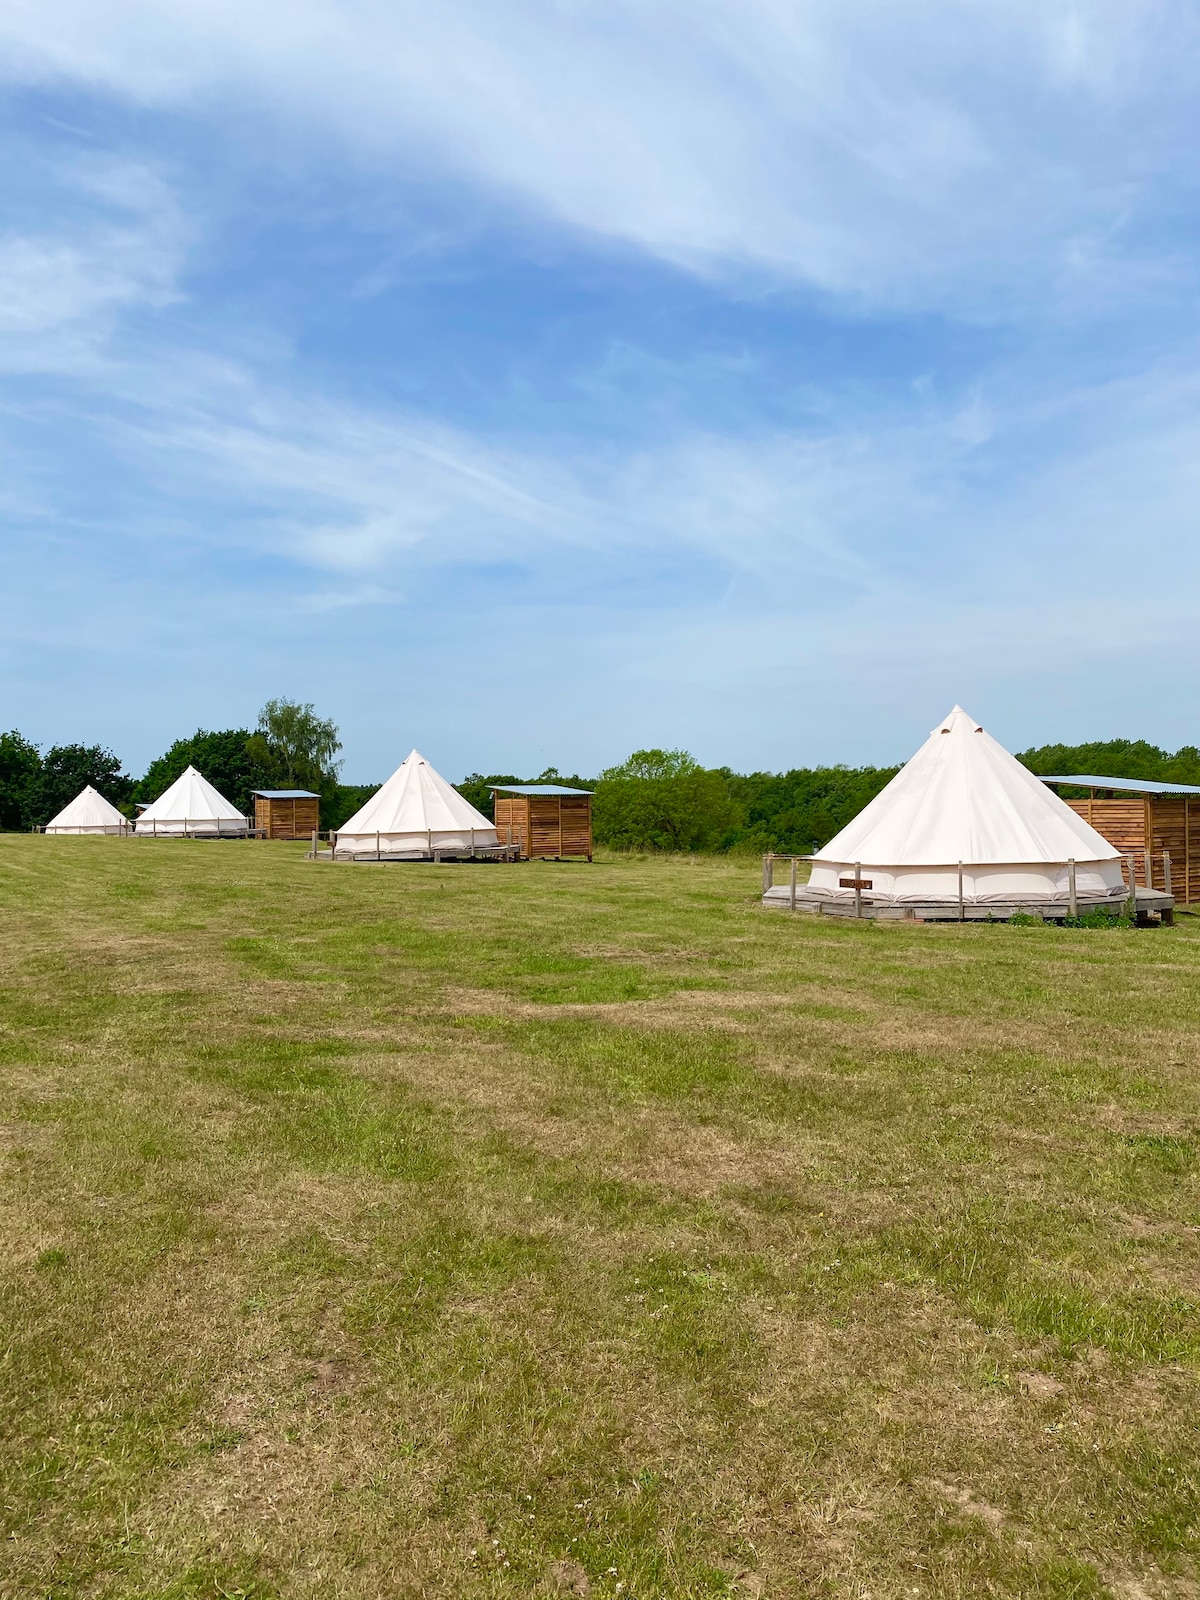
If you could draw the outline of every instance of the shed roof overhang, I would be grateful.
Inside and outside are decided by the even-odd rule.
[[[534,796],[590,796],[592,792],[563,786],[531,784],[529,785],[492,785],[493,792]]]
[[[1200,795],[1200,786],[1123,778],[1076,774],[1072,775],[1038,775],[1042,782],[1049,784],[1061,784],[1135,794],[1166,795]]]

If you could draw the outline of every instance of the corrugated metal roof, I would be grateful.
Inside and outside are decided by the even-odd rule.
[[[1068,784],[1076,786],[1125,792],[1170,795],[1200,795],[1200,786],[1101,776],[1077,775],[1039,776],[1043,782]]]
[[[590,795],[590,791],[555,785],[527,784],[529,785],[492,785],[494,792],[530,795],[565,796]]]
[[[284,799],[321,798],[315,792],[298,789],[264,790],[258,789],[251,792],[257,796],[270,799]]]

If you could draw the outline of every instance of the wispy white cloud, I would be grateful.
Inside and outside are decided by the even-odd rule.
[[[313,615],[366,606],[389,606],[403,603],[406,597],[403,591],[372,584],[362,584],[354,587],[328,588],[302,593],[295,596],[292,603],[296,611],[305,615]]]
[[[135,162],[95,159],[37,162],[36,206],[27,205],[0,230],[0,370],[10,372],[61,371],[93,363],[123,310],[162,307],[179,298],[178,279],[184,262],[188,232],[174,193],[156,172]]]
[[[138,656],[131,729],[157,693],[161,721],[218,719],[211,695],[250,696],[272,671],[344,693],[366,718],[360,684],[441,663],[427,702],[468,762],[515,763],[477,691],[478,656],[507,684],[529,687],[529,638],[573,653],[597,689],[580,759],[618,757],[636,742],[687,740],[708,760],[767,761],[784,716],[795,756],[904,754],[881,734],[912,714],[917,734],[951,701],[1079,707],[1153,679],[1155,651],[1125,652],[1125,640],[1159,639],[1179,656],[1199,618],[1200,389],[1184,296],[1196,280],[1186,221],[1195,194],[1199,16],[1180,0],[941,0],[895,8],[860,0],[494,0],[467,10],[406,0],[11,1],[0,16],[0,76],[66,111],[34,177],[23,173],[0,237],[0,364],[8,373],[0,499],[20,581],[0,591],[0,652],[34,698],[78,657],[102,706],[123,705],[127,662]],[[650,257],[704,280],[686,293],[738,324],[738,336],[638,342],[628,327],[574,347],[546,310],[546,366],[469,373],[461,389],[437,385],[440,348],[386,371],[356,363],[394,308],[419,316],[421,287],[454,271],[487,276],[487,226],[501,217],[544,276],[491,286],[490,306],[455,298],[484,342],[543,291],[563,257],[603,263],[627,284]],[[304,217],[314,258],[262,269],[283,235],[221,230],[209,210],[251,208],[264,186],[293,217],[349,176],[372,248],[348,246],[337,216]],[[1118,353],[1065,348],[1060,327],[1118,309],[1130,319]],[[875,315],[882,355],[835,358]],[[641,331],[681,283],[656,265],[637,280],[659,296]],[[956,316],[1008,321],[1002,329],[945,332]],[[129,140],[128,153],[104,155],[97,122]],[[1169,552],[1169,581],[1129,552]],[[823,366],[802,346],[825,316]],[[267,279],[296,293],[276,316]],[[554,712],[556,688],[538,680],[538,706]],[[888,344],[907,310],[902,355]],[[112,96],[140,114],[110,118]]]
[[[126,520],[127,538],[178,538],[273,559],[281,572],[336,574],[337,604],[389,602],[407,590],[405,576],[506,566],[532,574],[525,598],[536,604],[542,573],[609,590],[657,568],[653,601],[667,610],[745,583],[739,603],[754,612],[795,614],[873,604],[975,606],[989,596],[1000,611],[1046,589],[1120,615],[1126,599],[1114,576],[1139,522],[1171,545],[1176,584],[1153,597],[1160,611],[1190,615],[1195,607],[1184,575],[1200,575],[1200,545],[1189,536],[1200,484],[1200,384],[1186,354],[1136,376],[1087,384],[1008,374],[935,397],[875,404],[830,395],[823,411],[788,429],[761,423],[735,436],[683,420],[627,447],[575,438],[505,440],[410,411],[277,386],[238,364],[171,349],[155,365],[144,358],[106,369],[93,399],[80,381],[68,403],[71,415],[172,508],[168,523],[152,497],[144,525]]]
[[[42,513],[59,549],[45,554],[47,605],[12,592],[4,602],[7,638],[34,638],[40,659],[123,659],[125,632],[137,641],[139,706],[161,678],[159,725],[174,727],[184,703],[209,722],[213,695],[249,697],[286,660],[289,683],[319,687],[361,749],[391,749],[384,702],[359,704],[364,679],[422,683],[430,659],[439,666],[423,707],[464,767],[510,747],[474,700],[477,651],[486,648],[490,674],[519,687],[529,669],[525,640],[576,659],[571,694],[594,681],[595,709],[581,733],[553,683],[539,689],[540,723],[600,762],[643,742],[686,741],[706,759],[752,765],[813,758],[900,756],[947,703],[959,698],[1017,744],[1052,737],[1065,718],[1100,735],[1147,677],[1163,649],[1177,659],[1200,620],[1200,547],[1192,534],[1200,487],[1200,383],[1186,360],[1118,383],[980,387],[908,408],[830,408],[804,432],[760,428],[738,439],[690,428],[597,461],[588,450],[504,444],[407,413],[272,388],[244,369],[175,352],[169,373],[127,366],[93,412],[77,398],[73,425],[89,427],[138,483],[159,488],[116,525]],[[1170,554],[1169,574],[1131,562],[1131,540]],[[1137,730],[1182,738],[1147,710]],[[521,723],[506,733],[524,751],[537,731]],[[962,422],[984,412],[987,428]]]
[[[908,452],[910,429],[893,427],[886,441],[844,421],[837,429],[804,434],[760,432],[736,441],[715,432],[678,428],[652,446],[596,449],[592,440],[505,443],[416,414],[270,388],[246,370],[174,352],[169,373],[132,362],[104,374],[103,407],[70,402],[126,461],[190,514],[179,526],[224,544],[247,542],[300,568],[371,580],[403,570],[451,570],[502,564],[535,568],[552,552],[552,571],[606,571],[610,583],[641,567],[671,563],[677,573],[697,564],[723,575],[821,574],[868,586],[879,551],[870,549],[865,530],[893,500],[911,508],[920,489]],[[928,456],[930,435],[944,433],[943,449],[956,448],[957,412],[917,437]],[[161,538],[161,519],[153,517],[150,537]]]
[[[988,315],[1051,295],[1059,308],[1124,292],[1124,274],[1143,267],[1130,223],[1150,205],[1149,181],[1194,193],[1196,170],[1177,164],[1194,120],[1200,17],[1184,0],[1086,0],[1058,9],[1026,0],[934,0],[920,7],[882,7],[870,0],[604,0],[604,4],[501,0],[464,9],[393,0],[275,0],[252,6],[217,0],[202,7],[163,0],[60,0],[52,9],[28,1],[6,8],[0,39],[9,80],[70,83],[204,116],[282,117],[310,150],[330,135],[342,156],[436,176],[455,175],[570,228],[621,241],[703,274],[743,268],[874,303],[951,305]]]

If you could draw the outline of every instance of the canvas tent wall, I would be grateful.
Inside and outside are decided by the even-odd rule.
[[[470,856],[496,850],[499,843],[495,827],[459,793],[414,749],[392,776],[330,839],[334,858],[431,859],[435,856]]]
[[[244,837],[250,828],[247,818],[193,767],[189,767],[157,800],[143,809],[135,822],[138,835],[203,837]]]
[[[45,826],[44,833],[63,835],[123,835],[132,831],[132,823],[95,789],[89,784]]]
[[[1073,887],[1078,908],[1119,907],[1128,893],[1120,853],[1020,763],[957,705],[907,764],[846,828],[814,855],[804,900],[838,906],[865,899],[869,907],[916,905],[955,912],[960,904],[974,915],[1007,914],[1024,906],[1051,911],[1068,907]],[[776,899],[788,890],[771,890]]]

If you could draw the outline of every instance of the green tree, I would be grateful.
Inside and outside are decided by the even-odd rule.
[[[270,759],[283,775],[283,787],[306,787],[318,792],[335,783],[341,763],[334,759],[342,748],[338,729],[333,721],[319,718],[311,703],[303,704],[281,698],[268,701],[259,714],[257,739],[263,741]]]
[[[743,776],[729,774],[730,795],[742,809],[746,820],[737,842],[747,849],[807,854],[824,845],[863,809],[897,772],[898,767],[852,768],[838,766],[791,770],[780,774],[761,772]]]
[[[734,842],[741,818],[739,809],[730,798],[727,774],[702,768],[687,751],[654,749],[635,751],[625,763],[603,771],[596,787],[593,814],[596,841],[617,849],[680,850],[713,849]]]
[[[85,788],[90,785],[119,807],[128,801],[133,782],[122,770],[122,763],[116,755],[99,745],[88,746],[73,744],[51,747],[42,759],[40,772],[34,786],[36,797],[33,806],[35,814],[31,820],[38,825],[44,825]]]
[[[37,785],[40,778],[42,761],[38,747],[15,730],[0,735],[0,829],[21,830],[33,827],[35,820],[34,813],[37,808]]]
[[[1188,745],[1172,753],[1142,740],[1117,739],[1076,745],[1053,744],[1021,752],[1018,757],[1030,770],[1040,775],[1069,774],[1120,777],[1146,781],[1200,784],[1200,751]]]
[[[477,773],[471,773],[454,786],[463,797],[490,821],[494,821],[493,787],[497,784],[506,785],[521,784],[524,780],[511,774],[499,774],[485,775]]]
[[[322,827],[332,830],[340,829],[348,819],[356,813],[379,788],[381,784],[351,785],[336,783],[324,787],[321,791],[320,819]]]
[[[593,790],[594,780],[582,778],[577,775],[564,776],[554,767],[549,767],[534,778],[523,778],[510,774],[485,775],[473,772],[453,787],[490,821],[494,820],[493,788],[497,785],[541,784],[552,784],[584,790]]]

